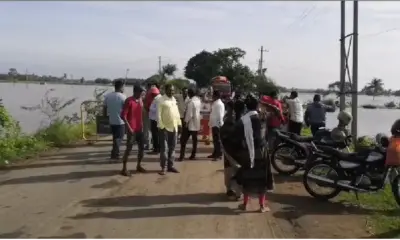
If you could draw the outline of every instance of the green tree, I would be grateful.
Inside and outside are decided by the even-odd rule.
[[[384,91],[384,84],[382,79],[378,78],[373,78],[364,88],[365,91],[367,95],[372,95],[374,100],[375,96],[381,95]]]
[[[328,85],[328,91],[332,93],[336,93],[339,97],[340,93],[340,85],[341,87],[340,81],[336,81],[331,83]],[[344,88],[344,92],[347,93],[351,92],[352,91],[352,87],[350,83],[351,82],[345,82]]]
[[[8,74],[9,78],[13,79],[13,80],[17,79],[17,78],[19,74],[17,70],[15,69],[17,68],[10,68]]]
[[[195,81],[198,87],[206,87],[209,85],[212,78],[219,75],[220,70],[221,66],[217,56],[213,53],[203,50],[194,56],[190,58],[184,70],[184,74],[186,78],[191,79]]]
[[[177,70],[177,66],[174,64],[167,64],[162,67],[161,73],[159,73],[161,83],[164,83],[167,79],[167,77],[171,77],[174,76],[174,75]]]

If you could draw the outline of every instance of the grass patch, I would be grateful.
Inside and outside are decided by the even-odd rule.
[[[354,193],[349,193],[343,192],[339,197],[339,199],[345,202],[352,204],[361,204],[361,207],[372,210],[371,214],[367,216],[368,226],[372,231],[374,235],[382,235],[383,238],[400,238],[400,210],[393,196],[390,185],[387,185],[384,190],[374,194],[370,194],[366,193],[362,194],[359,194],[359,202],[358,202]]]
[[[69,145],[78,141],[82,139],[82,130],[80,124],[68,124],[61,121],[57,121],[53,123],[53,124],[46,128],[38,131],[36,135],[37,138],[41,139],[45,142],[54,147],[61,147]],[[85,136],[93,136],[96,132],[95,124],[87,124],[85,127]]]

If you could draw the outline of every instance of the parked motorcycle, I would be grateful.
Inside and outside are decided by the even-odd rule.
[[[303,178],[303,183],[308,193],[317,199],[328,200],[337,196],[342,191],[353,191],[357,193],[377,192],[385,187],[386,180],[388,178],[396,201],[400,206],[400,168],[392,166],[385,166],[386,154],[386,149],[388,145],[388,139],[382,139],[374,148],[368,149],[353,153],[345,153],[331,147],[325,146],[317,146],[311,143],[313,150],[312,155],[316,154],[323,157],[307,165]],[[313,185],[328,189],[328,192],[319,192]]]
[[[304,168],[305,165],[309,163],[309,155],[312,150],[311,142],[317,145],[323,145],[330,146],[334,148],[343,149],[347,148],[350,144],[351,140],[351,135],[343,142],[339,142],[333,141],[330,137],[330,131],[326,129],[320,129],[315,136],[307,137],[301,136],[291,133],[280,131],[276,131],[276,143],[271,153],[271,164],[274,169],[280,174],[285,175],[291,175]]]

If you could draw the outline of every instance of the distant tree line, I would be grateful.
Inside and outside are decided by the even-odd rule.
[[[161,67],[161,70],[147,78],[120,78],[112,79],[99,77],[93,80],[85,80],[83,77],[79,79],[74,79],[65,73],[61,77],[47,75],[23,74],[19,73],[16,68],[10,68],[8,73],[0,74],[0,80],[17,81],[33,81],[55,83],[91,84],[110,85],[113,81],[120,80],[125,81],[127,85],[133,85],[137,84],[146,85],[149,83],[159,83],[161,86],[168,82],[174,85],[179,89],[189,86],[191,83],[188,79],[193,80],[199,88],[210,86],[212,77],[219,76],[226,76],[231,82],[234,89],[239,89],[243,91],[259,92],[265,94],[274,90],[285,92],[295,89],[286,88],[278,85],[271,77],[266,74],[266,69],[260,69],[256,71],[251,70],[250,67],[241,62],[247,53],[243,50],[235,47],[221,49],[211,52],[203,50],[191,57],[188,61],[184,69],[184,75],[187,79],[176,78],[175,74],[178,69],[176,65],[169,63]],[[359,93],[366,94],[374,97],[381,95],[391,95],[400,96],[400,90],[395,91],[388,89],[384,89],[384,83],[382,79],[378,78],[373,78]],[[298,92],[328,94],[333,93],[340,94],[340,81],[329,83],[326,89],[296,89]],[[344,88],[344,94],[351,94],[351,84],[346,82]]]

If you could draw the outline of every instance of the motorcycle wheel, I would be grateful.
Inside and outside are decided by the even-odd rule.
[[[275,171],[276,171],[280,174],[285,175],[291,175],[297,172],[300,168],[301,167],[293,164],[289,165],[284,164],[287,166],[291,166],[290,168],[286,169],[281,168],[278,164],[277,161],[279,161],[278,156],[279,152],[281,152],[284,150],[286,150],[288,152],[294,152],[295,154],[295,156],[290,155],[292,156],[294,160],[297,156],[297,153],[293,150],[293,146],[288,144],[281,144],[274,148],[271,155],[271,164]]]
[[[312,172],[314,170],[319,167],[324,167],[331,170],[327,173],[329,174],[332,170],[338,178],[341,174],[337,171],[335,167],[328,163],[326,163],[318,161],[319,162],[316,162],[310,163],[306,169],[303,176],[303,184],[307,192],[316,199],[326,201],[335,197],[341,192],[341,189],[337,186],[328,186],[331,190],[329,193],[323,194],[316,192],[312,186],[310,184],[310,180],[312,181],[309,176]],[[320,186],[324,184],[316,184]]]
[[[399,206],[400,206],[400,175],[397,175],[393,180],[391,184],[391,186],[392,192],[396,201]]]

